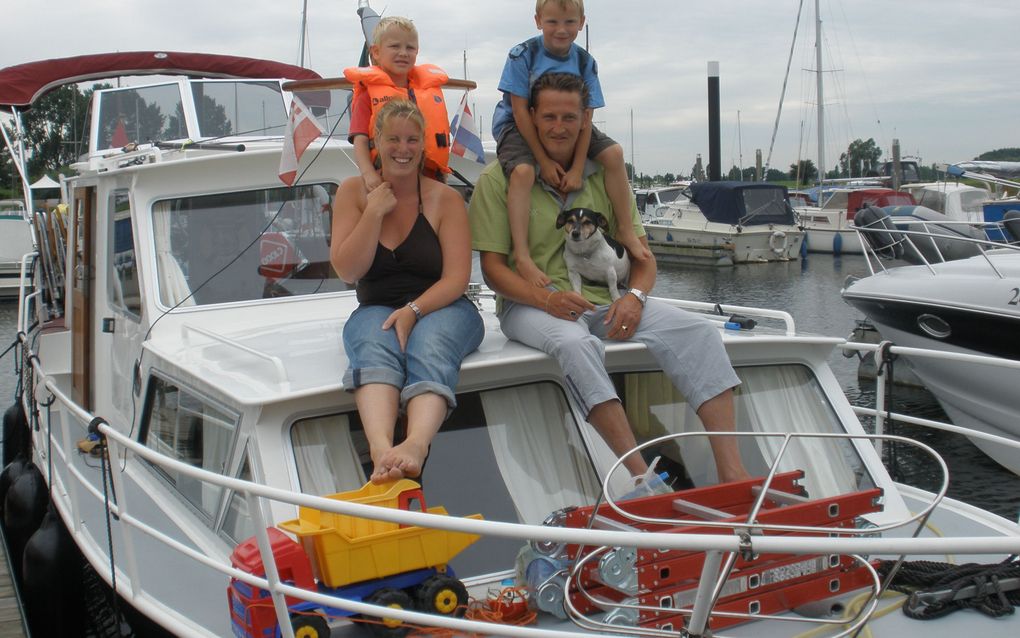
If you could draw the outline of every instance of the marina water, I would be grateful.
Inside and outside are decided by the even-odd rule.
[[[739,265],[723,268],[705,268],[660,264],[654,295],[696,301],[784,310],[793,316],[799,333],[844,337],[850,334],[861,315],[842,300],[840,290],[847,276],[865,277],[869,274],[864,256],[855,255],[836,257],[826,254],[811,254],[799,261]],[[915,438],[929,445],[943,456],[950,469],[950,496],[1016,521],[1020,512],[1020,478],[989,459],[962,436],[915,426],[896,424],[885,431]],[[874,406],[875,381],[858,378],[858,359],[845,357],[838,349],[830,358],[830,365],[852,404]],[[933,397],[926,390],[897,386],[893,391],[893,411],[944,421],[946,417]],[[930,490],[938,489],[939,471],[931,462],[912,453],[913,449],[898,451],[896,467],[903,482]],[[0,302],[0,350],[4,349],[15,339],[17,307],[15,302]],[[1,362],[0,395],[5,407],[13,401],[16,384],[13,353],[8,353]],[[476,257],[472,280],[481,281]],[[865,428],[871,429],[870,419],[865,419]]]

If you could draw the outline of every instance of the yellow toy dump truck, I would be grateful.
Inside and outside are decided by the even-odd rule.
[[[268,530],[281,579],[293,582],[296,586],[353,600],[447,615],[462,613],[467,601],[467,590],[446,563],[477,540],[479,536],[347,516],[300,506],[298,519],[286,521]],[[280,636],[268,592],[232,578],[228,591],[235,636]],[[412,480],[403,480],[383,485],[367,484],[361,489],[332,495],[327,498],[386,507],[448,515],[444,507],[426,508],[420,485]],[[313,638],[325,638],[330,635],[326,617],[353,615],[345,610],[326,607],[289,597],[287,601],[296,634]],[[255,575],[264,576],[264,568],[254,537],[238,545],[231,557],[234,566]],[[397,618],[370,625],[378,636],[390,637],[403,635],[407,630]],[[281,529],[294,534],[301,544],[282,533]],[[475,514],[468,517],[478,519],[482,516]]]

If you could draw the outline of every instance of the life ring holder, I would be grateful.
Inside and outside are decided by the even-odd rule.
[[[769,239],[769,245],[772,251],[778,255],[784,253],[788,245],[788,239],[787,234],[783,231],[777,230],[772,233]]]

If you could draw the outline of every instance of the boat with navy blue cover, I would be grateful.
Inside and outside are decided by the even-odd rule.
[[[650,248],[659,260],[670,262],[721,265],[791,260],[799,258],[804,233],[788,200],[786,186],[757,182],[722,181],[718,182],[694,182],[684,188],[681,196],[655,210],[654,215],[644,214],[644,225]]]

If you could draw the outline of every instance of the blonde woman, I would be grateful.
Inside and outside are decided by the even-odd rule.
[[[359,305],[344,327],[343,340],[350,365],[344,376],[344,387],[354,393],[373,461],[372,481],[376,483],[420,476],[432,439],[456,403],[454,393],[462,359],[478,347],[483,335],[483,324],[475,305],[463,296],[470,276],[470,234],[464,201],[455,190],[435,180],[422,178],[425,122],[421,112],[408,100],[392,100],[379,111],[374,130],[382,182],[370,190],[359,176],[345,180],[335,197],[331,262],[342,280],[356,282]],[[407,412],[406,439],[394,446],[394,427],[401,412]]]

